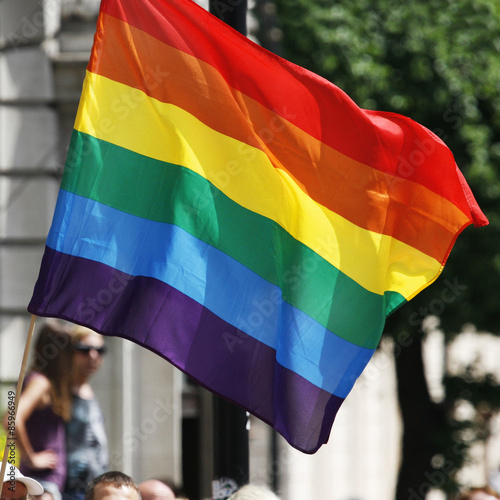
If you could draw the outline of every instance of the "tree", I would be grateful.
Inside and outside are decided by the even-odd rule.
[[[463,465],[468,447],[476,439],[485,439],[486,416],[500,407],[498,382],[487,375],[478,380],[470,367],[461,376],[445,377],[446,397],[440,404],[431,401],[424,376],[421,350],[423,335],[422,322],[430,314],[438,315],[448,342],[469,322],[481,329],[498,333],[500,322],[497,287],[500,282],[500,212],[500,5],[493,0],[417,0],[413,2],[394,0],[292,0],[276,0],[279,25],[283,33],[282,47],[286,58],[323,76],[343,89],[363,108],[391,111],[409,116],[433,131],[445,141],[452,151],[490,222],[487,228],[465,231],[458,239],[442,275],[436,282],[390,317],[386,326],[386,335],[392,335],[398,348],[396,358],[399,400],[404,422],[403,455],[396,495],[397,499],[422,498],[431,486],[452,492],[457,489],[456,472]],[[457,420],[455,412],[457,402],[466,398],[476,411],[476,417],[467,422]],[[401,333],[412,335],[404,347],[397,344]]]

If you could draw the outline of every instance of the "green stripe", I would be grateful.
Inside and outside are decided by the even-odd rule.
[[[268,281],[280,287],[285,301],[304,312],[337,335],[357,345],[371,349],[376,348],[385,320],[385,314],[405,300],[400,294],[389,292],[384,297],[368,291],[339,271],[309,248],[291,236],[275,222],[242,207],[230,199],[203,177],[184,167],[149,158],[74,130],[61,188],[139,217],[176,225],[199,239],[229,255]],[[264,303],[262,309],[264,318],[266,308]]]

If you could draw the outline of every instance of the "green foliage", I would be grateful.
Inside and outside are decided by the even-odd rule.
[[[467,452],[473,444],[486,442],[491,435],[491,426],[492,418],[500,409],[500,386],[497,379],[491,374],[482,374],[478,367],[473,365],[465,368],[463,372],[453,376],[445,375],[444,382],[446,397],[445,405],[449,407],[447,412],[448,418],[448,425],[433,437],[441,452],[434,458],[436,471],[447,469],[448,474],[442,476],[447,479],[441,487],[448,493],[456,493],[458,487],[456,473],[470,460]]]

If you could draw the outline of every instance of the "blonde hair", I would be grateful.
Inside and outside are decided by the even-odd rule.
[[[79,325],[75,325],[71,328],[70,333],[73,345],[79,343],[83,339],[88,336],[92,335],[101,337],[101,335],[93,330],[89,328]]]
[[[269,488],[263,486],[253,485],[248,484],[242,487],[237,491],[230,496],[228,500],[280,500]]]

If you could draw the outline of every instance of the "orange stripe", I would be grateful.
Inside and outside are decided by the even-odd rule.
[[[419,184],[383,173],[345,156],[314,138],[289,122],[286,108],[275,113],[228,85],[227,81],[210,65],[159,41],[146,33],[108,15],[101,15],[100,21],[103,25],[104,38],[95,39],[94,56],[89,63],[89,71],[143,91],[155,99],[173,104],[189,112],[213,129],[262,150],[268,155],[275,167],[285,170],[312,199],[357,225],[369,230],[394,237],[442,262],[456,233],[470,220],[451,203]],[[134,104],[123,96],[114,104],[118,117]],[[437,221],[436,214],[445,214]]]

